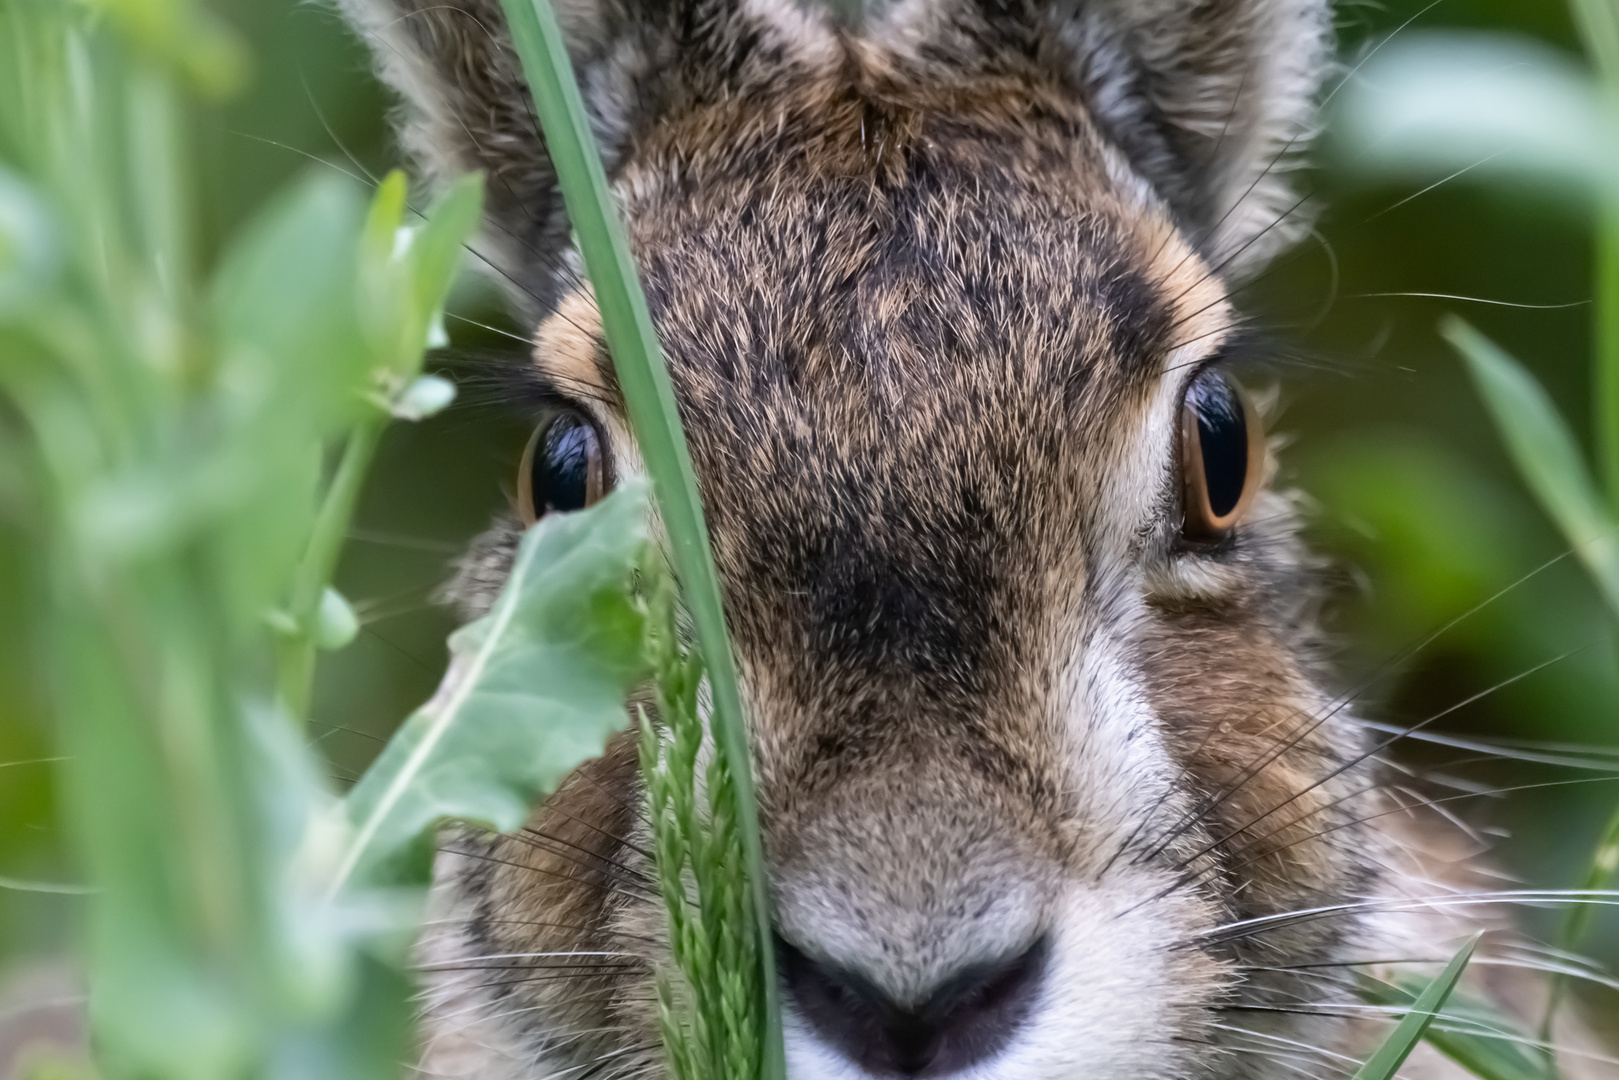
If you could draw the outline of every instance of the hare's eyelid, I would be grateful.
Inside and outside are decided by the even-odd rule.
[[[1240,379],[1244,369],[1258,362],[1272,351],[1264,335],[1252,327],[1241,325],[1233,328],[1219,346],[1198,359],[1172,369],[1179,377],[1177,400],[1183,397],[1186,391],[1199,376],[1212,369],[1223,371],[1231,377]]]
[[[592,382],[569,377],[535,364],[526,364],[518,367],[514,372],[508,388],[509,402],[517,408],[539,415],[557,408],[571,408],[594,413],[596,408],[609,407],[613,402],[600,386]]]

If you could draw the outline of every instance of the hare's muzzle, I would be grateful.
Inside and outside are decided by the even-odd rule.
[[[916,1077],[943,1075],[973,1066],[1001,1049],[1027,1015],[1041,985],[1049,943],[1043,938],[1012,956],[964,965],[918,999],[899,1001],[858,972],[817,961],[783,939],[777,939],[782,971],[796,1008],[816,1033],[873,1075]]]

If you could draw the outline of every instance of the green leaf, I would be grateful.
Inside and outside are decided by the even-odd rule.
[[[402,226],[407,207],[404,175],[395,171],[378,187],[359,235],[357,307],[349,310],[362,330],[351,348],[361,364],[365,395],[355,391],[342,396],[367,400],[370,406],[350,431],[337,469],[326,489],[293,579],[288,606],[294,632],[283,639],[279,667],[282,702],[299,720],[306,716],[314,668],[313,630],[317,622],[319,601],[335,570],[345,534],[387,417],[422,418],[448,405],[454,394],[454,385],[432,376],[418,378],[425,348],[441,330],[440,314],[466,239],[479,222],[482,189],[475,177],[461,179],[437,202],[421,227]]]
[[[1477,933],[1458,951],[1438,977],[1426,986],[1390,1035],[1356,1072],[1351,1080],[1391,1080],[1435,1020],[1441,1007],[1454,990],[1482,935]]]
[[[1595,579],[1613,611],[1619,612],[1619,536],[1607,509],[1589,475],[1578,445],[1543,388],[1517,361],[1459,317],[1447,316],[1440,324],[1441,332],[1461,355],[1522,477]]]
[[[1382,48],[1345,92],[1335,125],[1349,164],[1360,170],[1437,178],[1465,169],[1473,175],[1516,175],[1543,192],[1551,180],[1582,194],[1619,190],[1619,122],[1596,83],[1567,55],[1526,39],[1484,34],[1432,33],[1405,35]]]
[[[1427,1042],[1482,1080],[1547,1080],[1546,1058],[1525,1044],[1532,1038],[1521,1031],[1517,1023],[1486,1001],[1457,991],[1443,1007],[1438,1018],[1426,1034]],[[1420,995],[1426,982],[1410,972],[1401,972],[1387,982],[1365,977],[1357,988],[1363,1001],[1384,1006],[1411,1006]]]
[[[575,766],[602,753],[609,735],[627,725],[626,688],[647,674],[643,613],[632,592],[632,576],[646,546],[646,491],[640,484],[624,486],[590,510],[547,516],[525,535],[506,585],[490,613],[450,637],[451,665],[436,695],[407,721],[345,800],[353,829],[332,888],[352,878],[399,878],[426,867],[411,864],[412,847],[437,824],[449,818],[476,821],[506,832],[524,823],[536,798],[549,792]]]
[[[438,322],[448,289],[461,262],[466,240],[478,225],[482,206],[482,178],[477,174],[462,175],[437,201],[421,225],[404,225],[407,207],[404,175],[395,171],[379,187],[365,224],[360,265],[364,323],[367,338],[378,358],[382,387],[391,396],[416,376],[424,351],[440,328]]]
[[[439,313],[456,272],[464,260],[467,239],[478,227],[482,214],[483,179],[481,174],[473,173],[458,178],[437,200],[428,219],[412,232],[409,249],[415,315],[421,320],[420,331],[423,337],[416,347],[418,354],[427,343],[427,338],[433,329],[433,319]]]
[[[355,285],[356,249],[364,213],[363,197],[351,181],[329,172],[311,173],[276,198],[233,243],[214,282],[213,309],[231,367],[225,383],[238,394],[231,406],[238,416],[256,415],[276,396],[276,406],[318,404],[327,417],[350,419],[357,414],[358,398],[344,399],[344,390],[359,384],[370,361],[359,328]]]

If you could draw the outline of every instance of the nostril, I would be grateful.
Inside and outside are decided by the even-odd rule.
[[[1002,1049],[1025,1017],[1034,1001],[1048,947],[1044,938],[1013,957],[964,967],[918,1001],[896,1002],[859,973],[815,960],[781,938],[777,940],[783,975],[801,1014],[817,1033],[866,1070],[881,1075],[912,1077],[942,1076],[968,1067]]]

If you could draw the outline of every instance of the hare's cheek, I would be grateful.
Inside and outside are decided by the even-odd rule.
[[[1174,556],[1152,570],[1144,577],[1145,595],[1149,601],[1157,603],[1207,603],[1218,602],[1238,594],[1244,587],[1244,574],[1240,567],[1195,554]]]
[[[1211,906],[1191,891],[1161,895],[1164,885],[1151,875],[1129,873],[1072,894],[1053,927],[1046,980],[1041,1000],[992,1073],[996,1080],[1060,1080],[1081,1076],[1098,1080],[1137,1080],[1145,1076],[1198,1075],[1210,1007],[1230,986],[1230,973],[1203,951],[1183,945],[1217,920]]]
[[[1291,580],[1308,562],[1297,546],[1297,496],[1264,489],[1257,494],[1246,518],[1219,545],[1196,548],[1168,546],[1147,555],[1140,577],[1142,598],[1152,605],[1224,605],[1239,601],[1288,602],[1299,587],[1294,585],[1277,596],[1277,582]]]

